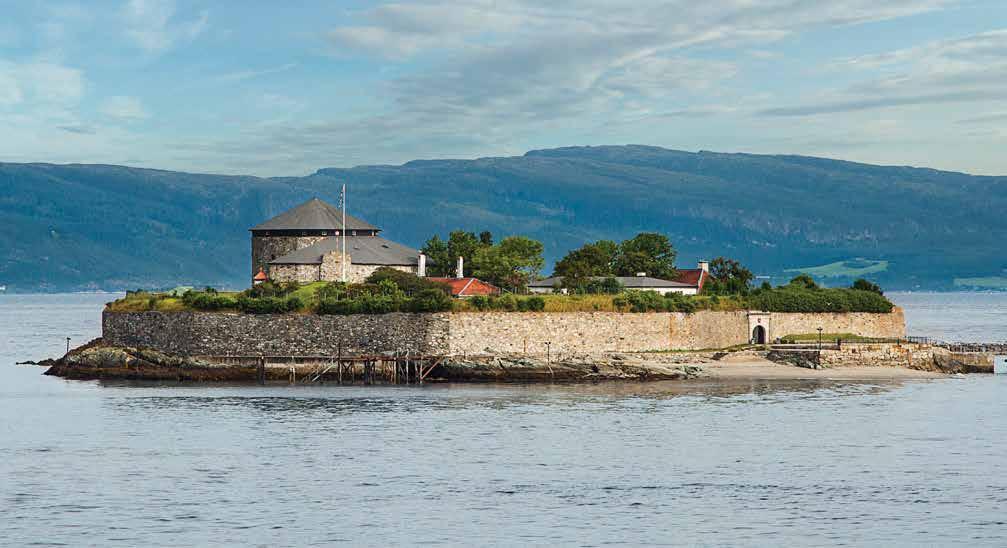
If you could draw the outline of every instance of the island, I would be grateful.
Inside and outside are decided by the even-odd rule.
[[[751,287],[752,274],[730,259],[700,262],[695,269],[674,268],[674,250],[663,236],[645,233],[619,244],[601,241],[574,251],[558,263],[553,278],[539,277],[542,244],[516,235],[493,243],[491,234],[452,233],[447,244],[434,236],[420,251],[381,237],[381,229],[315,198],[251,228],[251,286],[242,291],[178,288],[168,291],[131,291],[102,311],[102,337],[49,362],[48,374],[77,379],[113,378],[200,381],[419,383],[438,381],[519,381],[658,380],[737,375],[745,371],[802,378],[853,367],[894,377],[985,369],[985,362],[967,363],[932,341],[907,338],[903,311],[891,303],[876,285],[861,279],[850,288],[823,288],[807,275],[799,275],[786,285]]]

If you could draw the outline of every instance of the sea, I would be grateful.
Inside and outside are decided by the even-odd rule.
[[[99,335],[101,307],[113,294],[7,295],[0,295],[0,546],[389,546],[629,546],[652,545],[806,546],[1005,546],[1007,538],[1007,376],[972,376],[901,382],[780,381],[621,383],[560,385],[270,386],[69,381],[42,375],[43,368],[14,362],[52,357]],[[1007,294],[947,293],[895,293],[891,298],[906,309],[910,333],[952,341],[1007,341]]]

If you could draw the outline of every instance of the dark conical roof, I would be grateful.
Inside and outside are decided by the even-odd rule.
[[[250,229],[251,231],[278,230],[342,230],[342,211],[316,197],[302,204],[270,219]],[[379,231],[379,228],[367,222],[347,214],[346,219],[346,230]]]

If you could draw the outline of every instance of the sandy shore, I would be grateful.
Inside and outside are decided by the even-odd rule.
[[[789,365],[785,365],[758,358],[746,357],[736,360],[728,357],[720,361],[698,364],[702,369],[701,378],[716,379],[745,380],[878,380],[924,379],[947,377],[944,373],[923,371],[901,367],[838,367],[816,370]]]

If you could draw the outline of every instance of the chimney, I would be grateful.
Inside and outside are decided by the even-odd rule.
[[[462,256],[457,257],[456,278],[464,278],[464,260]]]
[[[418,257],[418,261],[417,276],[422,277],[426,277],[426,257],[424,253],[420,253]]]
[[[698,269],[699,269],[708,274],[709,272],[709,262],[705,260],[700,260],[698,263]]]

